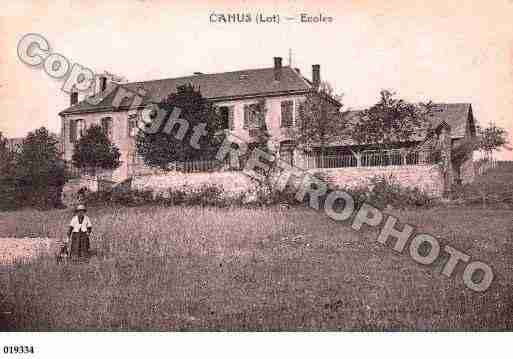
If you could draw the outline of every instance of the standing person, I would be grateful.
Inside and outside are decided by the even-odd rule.
[[[90,219],[85,215],[86,211],[85,205],[81,204],[77,206],[75,216],[72,218],[68,232],[68,236],[71,240],[71,257],[73,258],[86,259],[89,253],[89,246],[90,235],[92,231],[92,225]]]

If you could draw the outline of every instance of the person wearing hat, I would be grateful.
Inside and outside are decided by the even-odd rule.
[[[71,220],[68,232],[68,240],[71,240],[71,257],[76,258],[86,258],[89,253],[89,237],[91,233],[92,229],[92,224],[89,218],[85,215],[86,211],[86,207],[82,204],[81,204],[76,207],[75,215]]]

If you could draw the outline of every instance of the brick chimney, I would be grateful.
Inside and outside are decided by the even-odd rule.
[[[320,66],[319,64],[316,64],[312,65],[312,82],[315,89],[318,89],[320,84],[321,79],[320,78]]]
[[[78,91],[77,91],[74,89],[73,88],[70,94],[70,104],[71,106],[77,104],[78,102]]]
[[[282,64],[282,58],[280,57],[274,57],[274,79],[275,81],[279,81],[281,80]]]
[[[102,76],[99,77],[99,91],[100,93],[106,90],[107,86],[107,77],[102,75]]]

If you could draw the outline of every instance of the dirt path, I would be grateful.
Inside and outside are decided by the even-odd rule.
[[[0,238],[0,265],[7,265],[16,262],[24,262],[29,261],[39,255],[56,253],[58,246],[58,242],[56,239],[48,238]]]

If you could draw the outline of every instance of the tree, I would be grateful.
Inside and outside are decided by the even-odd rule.
[[[213,104],[202,96],[200,90],[195,89],[191,84],[177,87],[176,92],[171,94],[162,103],[158,104],[158,111],[168,115],[156,125],[160,128],[155,131],[139,131],[136,138],[137,153],[143,158],[145,164],[150,166],[168,170],[171,163],[198,160],[210,160],[214,158],[216,152],[224,137],[221,117],[217,112]],[[174,111],[179,111],[179,119],[171,118]],[[152,117],[155,122],[159,114],[154,113]],[[176,119],[176,123],[171,122]]]
[[[62,162],[59,157],[58,141],[56,137],[50,134],[46,128],[43,127],[29,133],[23,141],[21,148],[20,153],[16,155],[16,161],[15,176],[16,188],[20,201],[25,204],[36,204],[44,207],[61,205],[61,198],[62,188],[65,183],[64,167]]]
[[[93,125],[86,130],[84,135],[77,142],[74,147],[74,151],[72,157],[72,162],[75,167],[83,169],[90,169],[94,175],[98,169],[111,170],[118,168],[120,165],[120,151],[109,139],[102,128],[101,126]]]
[[[8,141],[0,131],[0,210],[13,208],[16,203],[16,197],[14,177],[14,154],[8,147]]]
[[[493,151],[499,151],[503,148],[510,150],[512,149],[508,145],[509,143],[507,139],[509,133],[504,129],[490,122],[489,127],[483,128],[478,125],[476,126],[477,136],[477,148],[483,152],[488,160],[493,160]]]
[[[428,133],[431,127],[429,116],[432,112],[432,102],[416,104],[407,102],[401,99],[395,98],[395,93],[388,90],[382,90],[380,93],[380,101],[368,109],[357,112],[356,121],[351,122],[348,127],[348,133],[354,142],[360,145],[369,145],[376,149],[381,150],[393,147],[396,143],[412,141],[416,134],[423,132]],[[361,154],[357,151],[352,151],[360,166]]]
[[[318,147],[323,155],[331,140],[344,131],[345,125],[344,119],[340,111],[340,105],[341,95],[336,95],[331,85],[327,82],[323,82],[317,91],[313,91],[307,95],[305,100],[300,104],[299,109],[298,123],[292,131],[292,136],[297,147],[306,151],[311,151],[314,147]]]

